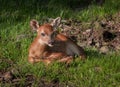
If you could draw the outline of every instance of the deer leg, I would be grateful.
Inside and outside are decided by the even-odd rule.
[[[71,56],[67,56],[69,57],[65,57],[57,61],[59,62],[63,62],[68,64],[72,62],[73,61],[73,57]]]
[[[39,62],[43,60],[39,58],[30,57],[29,56],[28,61],[33,64]]]

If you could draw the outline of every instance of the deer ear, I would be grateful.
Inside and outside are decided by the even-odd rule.
[[[39,25],[38,21],[37,21],[34,19],[33,18],[30,22],[30,28],[31,26],[32,30],[37,31],[38,27],[39,29]]]
[[[61,23],[61,19],[62,18],[58,17],[57,18],[53,20],[51,24],[53,27],[53,28],[57,28],[60,24]]]

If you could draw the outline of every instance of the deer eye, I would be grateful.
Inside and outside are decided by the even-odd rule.
[[[41,33],[41,36],[45,36],[45,33]]]

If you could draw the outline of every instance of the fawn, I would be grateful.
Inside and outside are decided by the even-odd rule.
[[[69,63],[73,60],[75,55],[79,56],[81,59],[85,59],[86,57],[86,55],[82,47],[79,46],[72,41],[66,36],[58,32],[57,31],[56,29],[59,24],[61,19],[59,17],[55,19],[51,24],[47,24],[39,25],[39,23],[35,20],[31,20],[30,22],[30,26],[32,29],[37,31],[37,35],[33,42],[32,43],[29,49],[28,61],[31,63],[33,63],[40,62],[40,61],[45,63],[46,64],[52,63],[50,62],[57,60],[55,61]]]

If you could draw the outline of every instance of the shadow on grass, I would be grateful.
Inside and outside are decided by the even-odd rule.
[[[96,58],[100,58],[104,56],[105,55],[98,52],[99,51],[92,50],[88,50],[87,52],[86,50],[87,58],[91,59]]]
[[[80,58],[76,58],[75,61],[74,61],[70,64],[68,65],[66,69],[69,67],[82,67],[84,65],[91,63],[97,59],[105,58],[104,57],[105,55],[104,54],[100,54],[99,52],[92,50],[87,50],[86,53],[87,57],[86,60],[81,60]]]
[[[2,1],[4,0],[0,0],[0,3],[2,3],[1,6],[1,10],[8,9],[8,8],[16,10],[17,9],[25,11],[27,9],[29,9],[31,12],[34,8],[35,12],[37,8],[41,8],[45,10],[52,8],[52,9],[59,8],[67,8],[75,10],[75,9],[79,8],[83,8],[87,7],[92,4],[102,5],[105,1],[106,0],[89,0],[91,1],[85,0],[31,0],[27,1],[23,0],[17,1],[19,0],[9,0],[11,1],[7,0]],[[24,8],[26,9],[23,9]],[[48,9],[45,9],[46,8]]]
[[[0,0],[0,3],[2,3],[0,7],[1,12],[2,16],[0,19],[0,22],[4,21],[5,18],[7,18],[7,19],[12,17],[13,16],[12,20],[15,19],[17,21],[22,21],[27,17],[29,16],[32,17],[39,13],[40,13],[45,16],[47,15],[48,17],[48,14],[51,18],[51,16],[55,16],[56,14],[59,15],[64,13],[64,11],[74,11],[78,10],[76,11],[80,10],[79,11],[83,10],[83,9],[88,7],[89,5],[99,3],[97,4],[102,3],[104,3],[104,0],[89,0],[91,1],[85,0],[25,0],[27,1],[23,0],[9,0],[11,1],[7,0]]]

